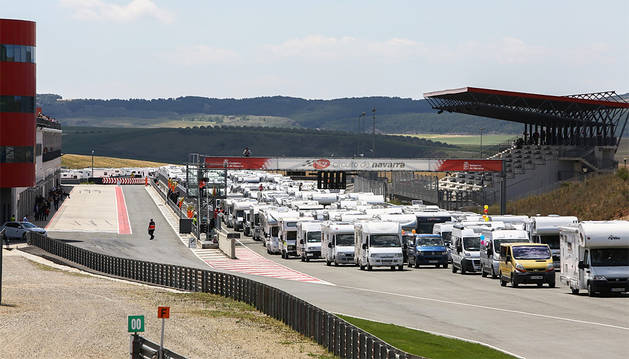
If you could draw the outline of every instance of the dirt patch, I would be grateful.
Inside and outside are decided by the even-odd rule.
[[[159,340],[160,324],[156,311],[158,305],[171,306],[171,318],[166,323],[165,346],[170,349],[190,358],[299,358],[328,357],[324,349],[281,323],[258,312],[248,305],[208,294],[190,293],[173,293],[161,289],[118,282],[86,275],[78,275],[36,264],[20,256],[15,251],[5,252],[3,280],[2,303],[0,307],[0,346],[3,358],[118,358],[128,356],[129,338],[127,331],[127,315],[144,315],[146,332],[142,335],[155,342]]]

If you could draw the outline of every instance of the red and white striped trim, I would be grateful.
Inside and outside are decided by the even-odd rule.
[[[103,178],[102,179],[102,183],[105,184],[116,184],[120,183],[121,185],[140,184],[145,184],[145,178],[111,178],[105,177]]]

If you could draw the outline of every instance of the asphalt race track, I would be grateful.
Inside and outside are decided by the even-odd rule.
[[[518,288],[500,287],[499,282],[476,274],[453,274],[450,269],[423,267],[419,269],[406,268],[402,272],[376,268],[372,272],[361,271],[356,267],[329,267],[319,260],[303,262],[296,258],[288,260],[267,254],[261,243],[244,236],[241,242],[263,257],[332,285],[244,274],[240,275],[273,285],[332,312],[397,324],[488,344],[519,356],[530,358],[626,358],[629,351],[629,297],[593,297],[572,295],[568,288],[560,286],[556,288],[524,286]],[[181,242],[143,186],[122,186],[128,211],[132,235],[91,232],[51,232],[51,237],[78,240],[73,244],[87,249],[118,256],[205,268],[209,267]],[[156,241],[149,241],[145,231],[150,217],[157,221]]]

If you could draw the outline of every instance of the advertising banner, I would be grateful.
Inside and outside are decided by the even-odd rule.
[[[300,171],[420,171],[432,172],[439,171],[501,172],[502,168],[502,160],[432,159],[384,159],[361,158],[357,159],[349,158],[282,158],[260,157],[204,157],[206,167],[215,169],[226,168],[232,170],[277,170]]]

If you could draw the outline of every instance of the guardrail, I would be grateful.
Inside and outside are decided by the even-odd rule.
[[[159,352],[160,348],[159,344],[153,342],[141,336],[135,334],[131,336],[131,359],[155,359],[159,358]],[[169,350],[165,348],[162,348],[162,359],[186,359],[185,357]]]
[[[209,293],[223,296],[252,305],[258,310],[286,324],[296,331],[324,346],[329,352],[342,358],[387,359],[419,359],[423,358],[398,349],[367,332],[322,309],[279,289],[257,281],[231,274],[174,265],[123,258],[97,253],[31,232],[28,243],[60,257],[92,270],[113,276],[156,285],[188,291]]]

